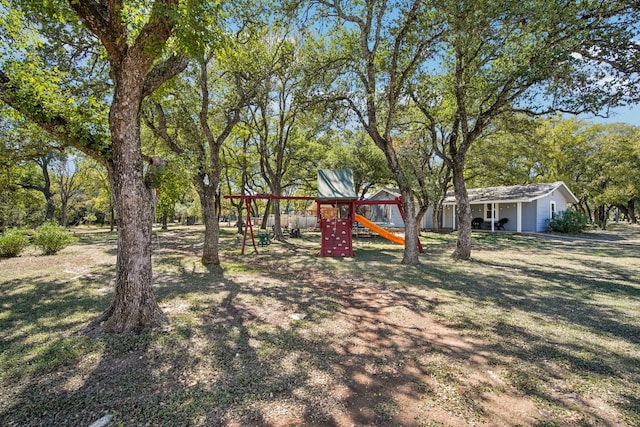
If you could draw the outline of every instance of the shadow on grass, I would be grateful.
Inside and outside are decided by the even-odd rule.
[[[623,397],[622,391],[635,388],[633,384],[640,382],[640,358],[637,350],[640,343],[640,325],[633,313],[640,302],[640,288],[637,284],[640,271],[637,264],[620,265],[609,262],[606,257],[638,257],[640,251],[636,248],[599,247],[595,249],[598,255],[605,254],[600,262],[589,259],[588,268],[560,266],[555,269],[549,259],[542,265],[536,260],[513,263],[503,253],[491,261],[483,260],[445,266],[439,262],[417,268],[421,273],[409,272],[401,273],[402,280],[420,288],[445,290],[469,310],[447,317],[462,329],[495,339],[494,353],[516,361],[516,368],[511,370],[512,384],[524,394],[534,396],[556,408],[572,409],[577,406],[549,386],[549,381],[558,380],[553,375],[574,376],[580,378],[579,382],[589,382],[597,390],[605,386],[609,393],[620,397],[611,400],[632,425],[639,422],[638,393]],[[555,250],[554,255],[569,259],[579,266],[584,260],[580,254],[593,256],[595,251],[586,245],[566,245],[558,255],[558,245],[548,246],[547,242],[534,241],[525,243],[533,251]],[[505,244],[511,251],[524,249],[518,246],[509,248],[511,239],[491,236],[480,240],[481,248],[501,250]],[[587,425],[610,424],[592,413],[584,415],[591,418]],[[480,316],[473,312],[475,307],[480,312],[495,313],[487,318]],[[599,339],[584,339],[584,331]],[[625,305],[619,308],[615,301],[625,301]],[[532,319],[540,325],[529,325]],[[626,348],[635,348],[631,355]],[[603,295],[611,299],[603,302]],[[549,365],[557,367],[550,370]]]
[[[359,425],[379,422],[382,415],[370,408],[381,407],[394,399],[394,388],[387,388],[392,378],[367,371],[366,366],[382,367],[397,348],[392,341],[369,342],[370,354],[352,354],[341,346],[328,346],[325,337],[309,334],[309,322],[319,322],[329,314],[345,308],[337,299],[351,295],[348,287],[335,287],[329,282],[318,289],[313,281],[300,281],[296,286],[268,283],[253,288],[215,273],[199,275],[194,281],[193,274],[179,274],[159,289],[160,300],[174,298],[183,294],[182,284],[189,283],[189,292],[214,292],[225,296],[216,306],[194,307],[198,324],[185,327],[176,319],[169,330],[151,331],[137,335],[107,336],[92,340],[81,336],[72,339],[85,344],[78,357],[67,358],[65,364],[40,370],[22,379],[31,384],[11,397],[11,404],[2,408],[0,423],[7,426],[87,425],[106,414],[113,415],[115,422],[127,425],[151,424],[164,425],[226,425],[230,419],[245,425],[273,425],[281,422],[279,415],[285,409],[295,407],[306,425],[343,425],[335,416],[337,408],[356,404],[366,409],[352,420]],[[384,337],[396,334],[391,325],[382,325],[372,317],[362,316],[357,320],[364,332]],[[429,347],[428,343],[408,328],[404,333],[403,349],[412,351]],[[363,299],[355,307],[367,313],[381,308]],[[306,313],[308,321],[294,321],[288,316],[295,312]],[[417,377],[408,376],[401,379],[402,383],[412,384],[418,381]],[[342,392],[337,398],[327,386],[341,388]],[[399,298],[389,301],[395,304],[415,304]],[[370,382],[363,391],[362,378],[368,378]],[[384,354],[377,353],[381,347],[388,349]],[[36,305],[34,316],[40,316]],[[83,304],[93,305],[88,299]]]
[[[16,280],[0,283],[0,305],[2,312],[0,319],[0,342],[3,348],[21,348],[26,347],[36,334],[53,334],[66,333],[79,329],[94,313],[96,317],[107,305],[109,297],[103,294],[86,292],[82,285],[65,281],[56,281],[44,276],[34,276],[26,280]],[[108,283],[112,276],[109,272],[104,274],[96,272],[86,276],[85,283],[89,282]]]
[[[639,360],[617,348],[596,348],[574,336],[547,336],[544,330],[514,322],[509,313],[523,311],[545,323],[558,323],[637,346],[638,324],[621,321],[615,309],[594,304],[588,295],[605,291],[620,298],[637,298],[637,288],[606,282],[608,263],[597,265],[598,277],[574,271],[543,270],[535,265],[514,266],[502,260],[453,264],[444,259],[446,245],[424,256],[420,267],[399,266],[402,250],[362,247],[354,259],[324,259],[311,255],[313,242],[305,241],[292,248],[275,247],[258,255],[225,255],[230,263],[247,266],[246,272],[227,274],[224,269],[196,267],[198,239],[186,232],[156,252],[156,295],[173,321],[168,328],[136,335],[107,336],[95,340],[65,334],[105,308],[107,296],[52,286],[43,276],[36,279],[37,286],[20,298],[2,293],[0,305],[14,310],[1,320],[3,347],[45,350],[40,357],[46,362],[62,355],[62,362],[35,368],[19,379],[3,379],[3,388],[17,387],[0,407],[0,424],[10,426],[87,425],[108,413],[124,425],[227,425],[232,421],[240,425],[265,426],[287,423],[281,414],[299,414],[289,422],[313,426],[352,425],[414,425],[416,420],[403,420],[399,400],[436,402],[470,424],[489,414],[483,413],[483,393],[471,386],[454,365],[468,367],[488,353],[509,372],[509,380],[518,394],[535,397],[563,410],[576,409],[547,384],[558,377],[556,364],[564,374],[615,382],[616,407],[633,421],[638,419],[638,394],[628,390],[640,381]],[[460,343],[455,329],[440,325],[439,334],[430,336],[424,325],[436,325],[432,316],[456,304],[455,298],[469,309],[446,318],[446,323],[491,339]],[[21,327],[40,324],[55,312],[48,334],[53,337],[48,346],[30,342],[28,333],[20,333]],[[81,280],[86,288],[111,281],[111,274]],[[402,323],[389,314],[394,310],[415,316],[416,323]],[[585,424],[606,425],[609,421],[592,412]],[[84,311],[85,316],[69,325],[59,319]],[[617,281],[635,277],[632,266],[617,275]],[[439,391],[449,387],[463,392],[438,398]],[[512,242],[498,239],[479,243],[508,247]],[[20,287],[19,280],[2,284],[3,290]],[[487,307],[499,311],[498,317],[482,316]]]

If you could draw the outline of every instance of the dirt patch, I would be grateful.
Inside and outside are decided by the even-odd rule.
[[[502,426],[531,425],[542,416],[531,399],[516,392],[502,376],[501,366],[492,355],[491,344],[465,334],[460,330],[435,320],[429,313],[430,305],[438,303],[405,289],[391,290],[355,277],[338,279],[329,274],[313,271],[305,277],[306,292],[321,295],[333,303],[336,310],[329,315],[318,316],[313,306],[300,307],[278,302],[251,304],[239,294],[213,310],[208,320],[221,325],[241,325],[245,327],[267,323],[286,330],[293,321],[291,315],[297,311],[309,314],[298,326],[297,333],[310,337],[311,342],[322,343],[316,350],[320,356],[300,355],[299,361],[312,359],[304,383],[294,389],[295,401],[310,402],[315,414],[292,403],[292,399],[275,397],[270,402],[253,407],[265,425],[278,426],[320,425],[357,426],[383,426],[387,425],[418,426],[444,425],[450,426],[489,425]],[[225,420],[231,425],[242,425],[245,414]]]

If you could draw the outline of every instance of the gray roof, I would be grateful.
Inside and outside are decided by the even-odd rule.
[[[469,199],[471,204],[496,202],[499,203],[530,202],[548,195],[557,190],[563,193],[569,203],[578,203],[578,199],[562,181],[547,183],[539,183],[511,186],[490,187],[471,189],[468,190]],[[450,205],[455,204],[454,192],[449,192],[444,200],[444,204]]]
[[[381,196],[385,193],[386,193],[390,196],[395,198],[401,196],[399,189],[395,188],[382,188],[369,197],[367,198],[370,199],[375,200]]]

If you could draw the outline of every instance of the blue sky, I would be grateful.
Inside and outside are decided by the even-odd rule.
[[[581,117],[589,121],[596,123],[625,123],[636,126],[640,127],[640,105],[632,105],[634,106],[620,107],[612,110],[609,118],[605,118],[590,116],[585,115]]]

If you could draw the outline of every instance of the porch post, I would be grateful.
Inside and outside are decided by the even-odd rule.
[[[520,233],[522,232],[522,202],[517,202],[517,232]]]
[[[456,204],[455,204],[453,205],[452,206],[452,229],[456,230]]]
[[[491,231],[493,232],[495,231],[495,227],[496,211],[498,204],[496,203],[492,203],[491,210],[492,215],[491,222]]]

